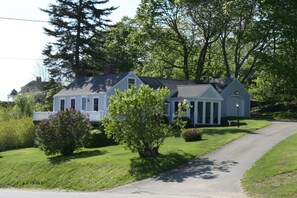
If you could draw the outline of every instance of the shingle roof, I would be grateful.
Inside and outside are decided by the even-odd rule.
[[[209,84],[202,84],[200,85],[178,85],[177,88],[178,92],[177,97],[184,98],[191,98],[198,97],[202,96],[205,91],[210,88],[211,85]]]
[[[12,96],[16,96],[18,93],[14,88],[9,95]]]
[[[36,92],[40,92],[44,91],[44,87],[46,86],[47,82],[43,82],[36,80],[34,80],[30,82],[29,83],[22,87],[20,93]]]
[[[167,79],[147,77],[138,77],[144,84],[148,85],[154,89],[162,87],[167,87],[170,91],[171,97],[177,97],[181,95],[191,95],[194,91],[197,97],[197,91],[200,92],[204,88],[210,84],[220,93],[223,90],[232,82],[232,80],[220,79],[215,79],[208,82],[204,81],[180,80]],[[125,73],[102,75],[91,77],[85,77],[77,78],[70,84],[55,96],[69,95],[73,95],[90,94],[106,92],[110,90],[115,85],[129,74],[129,72],[125,72]],[[185,86],[185,87],[180,87],[184,85]],[[186,86],[185,85],[189,85],[191,86]]]
[[[70,84],[58,93],[57,92],[56,96],[69,95],[94,94],[93,93],[107,92],[108,91],[126,76],[130,73],[126,72],[125,73],[102,75],[90,77],[85,77],[77,78]]]
[[[163,79],[159,78],[143,77],[139,77],[142,82],[147,85],[148,85],[154,89],[156,89],[162,87],[167,87],[170,91],[171,95],[173,95],[177,93],[177,86],[180,85],[193,85],[197,84],[193,81],[187,80],[181,80]]]

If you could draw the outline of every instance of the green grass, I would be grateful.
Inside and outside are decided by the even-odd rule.
[[[240,127],[213,127],[204,129],[205,133],[202,141],[196,142],[186,142],[181,138],[171,137],[166,139],[164,143],[160,148],[161,155],[157,158],[145,159],[140,159],[137,154],[124,149],[121,145],[105,147],[94,149],[84,149],[72,156],[66,157],[56,156],[46,157],[43,152],[35,148],[31,148],[0,152],[0,188],[12,187],[19,188],[48,189],[56,189],[86,191],[93,191],[107,189],[149,177],[173,168],[190,160],[196,157],[201,156],[216,149],[225,144],[245,134],[270,124],[269,122],[257,120],[241,120],[247,124]]]
[[[286,111],[276,111],[278,112],[273,112],[259,113],[255,116],[257,117],[269,119],[281,121],[296,121],[297,119],[297,114],[296,112]]]
[[[242,180],[242,183],[246,191],[253,197],[259,197],[263,198],[267,197],[271,198],[288,197],[297,197],[297,152],[296,146],[297,138],[297,134],[288,138],[277,145],[273,148],[259,160],[257,161],[251,169],[246,172]]]

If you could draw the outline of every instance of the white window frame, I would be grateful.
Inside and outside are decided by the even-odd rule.
[[[136,78],[129,77],[128,79],[127,77],[127,89],[131,88],[132,86],[136,86]],[[134,85],[130,84],[129,80],[133,80],[134,82],[134,84],[132,84]]]

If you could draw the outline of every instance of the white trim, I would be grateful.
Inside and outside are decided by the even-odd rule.
[[[137,75],[135,75],[132,71],[130,72],[124,77],[109,90],[106,92],[104,93],[109,94],[109,92],[114,91],[114,88],[128,78],[128,76],[133,75],[133,78],[137,79],[140,83],[141,81],[141,84],[144,84],[139,78]]]
[[[126,84],[127,82],[127,89],[131,88],[132,86],[136,86],[136,78],[134,77],[127,77]],[[129,85],[129,80],[134,80],[134,85],[133,85],[130,87],[129,88],[130,83]]]

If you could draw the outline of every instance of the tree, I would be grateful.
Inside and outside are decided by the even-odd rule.
[[[124,17],[122,20],[109,29],[108,33],[106,36],[106,40],[104,44],[104,48],[108,57],[108,62],[116,65],[116,69],[120,72],[130,71],[135,68],[139,67],[142,63],[141,61],[143,53],[142,41],[140,40],[144,38],[139,38],[138,30],[139,31],[138,25],[135,20],[127,17]]]
[[[116,91],[115,95],[111,97],[108,109],[108,117],[103,122],[106,132],[109,137],[113,137],[115,141],[119,142],[129,149],[133,152],[138,152],[140,157],[154,157],[158,155],[158,151],[160,146],[169,132],[169,126],[163,123],[165,104],[166,99],[169,95],[169,90],[166,88],[160,88],[156,91],[146,85],[138,88],[133,87],[125,92]]]
[[[143,30],[149,37],[149,41],[146,43],[149,47],[150,52],[159,62],[155,65],[162,64],[164,69],[171,71],[176,69],[176,73],[182,71],[183,75],[182,79],[190,79],[191,68],[190,63],[190,56],[192,52],[194,43],[193,32],[195,30],[186,18],[185,12],[185,8],[171,0],[143,0],[138,10],[136,18],[141,25]]]
[[[99,42],[97,38],[103,37],[105,28],[109,26],[109,20],[104,18],[117,8],[113,7],[102,9],[98,7],[108,2],[110,0],[101,0],[103,1],[95,0],[56,0],[56,4],[50,4],[48,9],[43,9],[41,10],[49,14],[50,19],[50,23],[53,27],[52,29],[44,28],[46,34],[55,38],[56,38],[56,41],[48,43],[43,51],[43,56],[45,54],[44,65],[48,67],[51,75],[56,78],[61,77],[88,76],[102,72],[102,65],[105,60],[102,47],[102,40]]]
[[[36,142],[40,149],[44,151],[46,155],[51,155],[60,154],[64,156],[73,154],[72,153],[76,150],[80,149],[84,144],[84,137],[87,136],[91,129],[91,126],[86,116],[74,110],[67,110],[58,113],[52,117],[48,120],[43,121],[37,126],[36,131]]]

